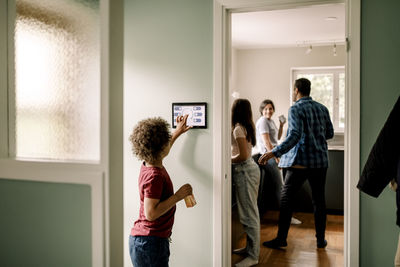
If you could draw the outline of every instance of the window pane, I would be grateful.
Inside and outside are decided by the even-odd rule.
[[[303,78],[308,78],[311,82],[311,91],[310,95],[315,101],[319,102],[327,107],[330,113],[331,119],[334,113],[333,112],[333,74],[298,74],[296,79]]]
[[[54,0],[16,0],[15,45],[15,121],[16,157],[55,159],[100,160],[100,76],[99,23],[99,0],[80,0],[76,1]]]
[[[345,126],[345,75],[344,73],[340,73],[339,76],[339,126],[340,128],[344,128]]]

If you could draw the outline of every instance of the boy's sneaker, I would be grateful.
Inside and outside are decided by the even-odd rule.
[[[286,247],[287,245],[286,239],[285,241],[283,241],[277,238],[274,239],[269,241],[263,242],[263,246],[270,248],[277,248]]]
[[[246,258],[236,264],[235,263],[235,267],[248,267],[253,266],[258,264],[258,260],[256,259],[254,259],[250,257],[246,257]]]

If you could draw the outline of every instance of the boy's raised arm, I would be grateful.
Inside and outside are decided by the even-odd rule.
[[[188,126],[186,125],[188,116],[188,114],[187,114],[183,116],[179,116],[176,118],[177,124],[176,130],[173,132],[170,143],[170,148],[171,148],[175,141],[181,134],[186,132],[187,131],[192,128],[192,126]]]

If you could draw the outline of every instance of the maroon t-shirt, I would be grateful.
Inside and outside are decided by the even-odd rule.
[[[174,221],[174,217],[176,206],[174,206],[164,214],[155,220],[153,221],[148,221],[145,216],[144,209],[144,198],[160,199],[162,202],[174,194],[173,185],[171,180],[165,168],[151,167],[147,167],[143,161],[140,172],[138,181],[139,185],[140,203],[139,219],[135,222],[131,232],[131,236],[148,236],[169,237],[171,234]]]

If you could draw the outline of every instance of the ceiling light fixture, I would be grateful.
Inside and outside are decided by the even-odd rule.
[[[310,54],[312,51],[312,45],[310,45],[305,52],[306,54]]]
[[[329,16],[331,17],[326,17],[325,20],[328,21],[334,21],[338,19],[338,18],[334,16]]]

